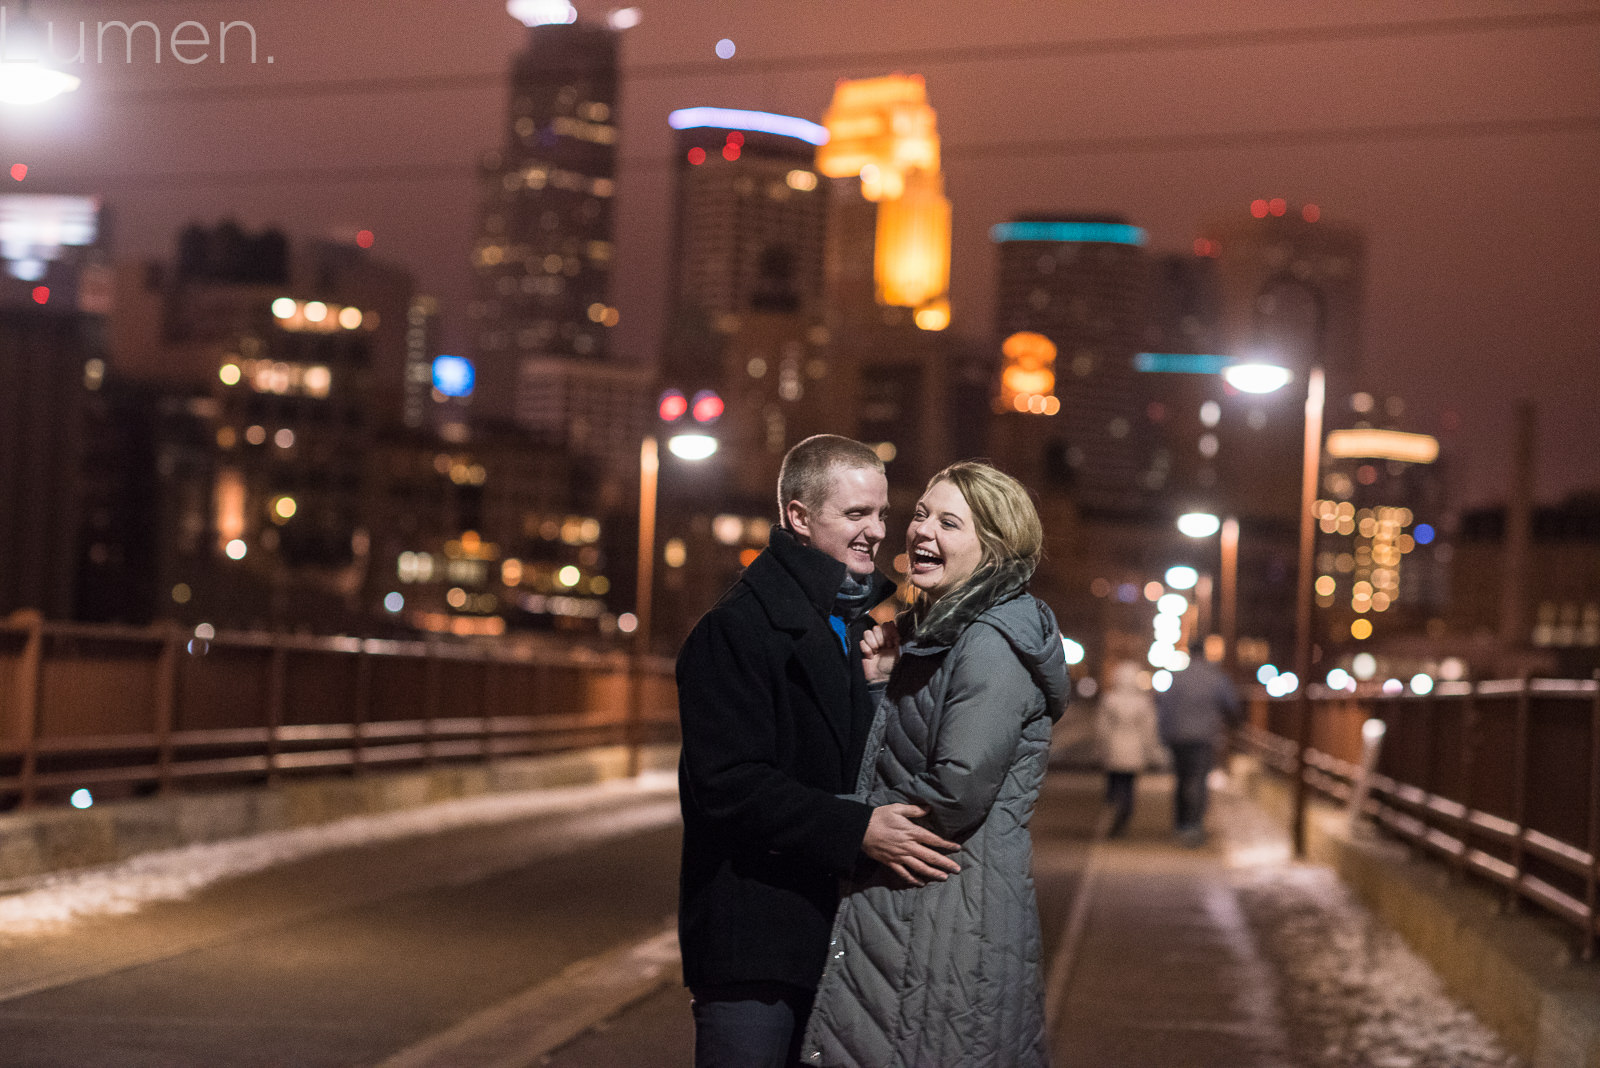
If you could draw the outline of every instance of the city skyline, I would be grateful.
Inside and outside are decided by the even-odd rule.
[[[1154,251],[1184,251],[1207,223],[1267,196],[1319,204],[1328,218],[1362,227],[1371,242],[1362,385],[1405,397],[1419,430],[1438,431],[1440,413],[1452,409],[1468,432],[1446,433],[1455,501],[1464,508],[1505,497],[1514,399],[1527,395],[1541,405],[1540,499],[1595,486],[1587,454],[1599,443],[1584,408],[1600,382],[1590,290],[1600,273],[1600,211],[1578,193],[1582,175],[1600,172],[1591,58],[1600,39],[1600,13],[1573,5],[1418,4],[1403,22],[1372,23],[1344,13],[1292,23],[1263,3],[1234,3],[1199,16],[1175,4],[1147,5],[1134,15],[1099,4],[1058,11],[1008,6],[975,20],[954,4],[919,3],[922,19],[890,18],[904,6],[860,4],[822,24],[765,3],[729,13],[691,1],[644,13],[643,24],[624,33],[617,206],[616,353],[625,360],[653,355],[667,295],[661,282],[670,238],[671,109],[702,104],[764,108],[819,119],[837,78],[902,70],[924,74],[943,137],[956,243],[951,286],[956,334],[987,336],[997,256],[988,227],[1023,212],[1117,211],[1150,232]],[[438,11],[416,1],[312,10],[296,5],[146,2],[109,12],[61,2],[34,5],[40,19],[147,18],[169,29],[183,20],[250,16],[261,49],[255,66],[214,64],[87,66],[84,89],[32,113],[4,112],[3,164],[27,164],[29,180],[6,189],[103,193],[111,207],[117,255],[168,258],[179,226],[234,216],[248,228],[276,224],[298,239],[372,229],[377,253],[406,265],[444,305],[447,340],[465,346],[475,165],[500,143],[507,66],[527,32],[494,0]],[[724,36],[738,47],[727,61],[713,51]],[[604,7],[579,5],[584,18],[603,17]]]

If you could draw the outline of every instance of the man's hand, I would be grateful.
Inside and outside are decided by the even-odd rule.
[[[911,885],[922,886],[929,880],[943,881],[960,870],[960,866],[943,852],[955,852],[960,848],[958,844],[945,840],[912,821],[928,814],[924,807],[909,804],[895,803],[874,808],[860,849],[869,857],[884,865]]]
[[[900,642],[896,624],[891,620],[865,631],[860,644],[866,681],[870,683],[884,682],[889,678],[899,658]]]

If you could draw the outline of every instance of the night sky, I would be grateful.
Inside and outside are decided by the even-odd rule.
[[[1540,405],[1540,499],[1600,485],[1600,6],[1588,3],[1409,1],[1405,4],[1070,0],[949,1],[645,0],[643,24],[627,32],[618,221],[619,352],[648,360],[662,309],[670,188],[668,110],[700,104],[780,110],[819,120],[836,79],[901,71],[924,74],[943,136],[948,193],[955,207],[954,331],[984,335],[994,288],[989,226],[1022,211],[1118,211],[1150,231],[1152,250],[1187,250],[1202,223],[1265,196],[1319,204],[1326,218],[1360,225],[1370,240],[1363,375],[1368,388],[1405,396],[1413,429],[1436,431],[1448,412],[1460,426],[1444,437],[1457,502],[1468,506],[1504,496],[1515,399],[1528,396]],[[376,252],[411,269],[423,288],[443,298],[454,344],[464,337],[476,159],[500,141],[507,65],[526,31],[494,0],[153,0],[86,4],[35,0],[32,11],[75,39],[79,20],[119,20],[151,19],[168,34],[181,22],[250,21],[261,48],[253,67],[236,30],[227,64],[152,62],[147,34],[138,59],[69,68],[86,80],[82,90],[33,112],[0,111],[0,165],[29,164],[24,190],[104,193],[114,212],[117,255],[167,257],[181,224],[233,217],[250,227],[278,224],[295,236],[376,232]],[[738,45],[727,62],[713,52],[724,36]],[[579,3],[584,16],[601,17],[607,6]]]

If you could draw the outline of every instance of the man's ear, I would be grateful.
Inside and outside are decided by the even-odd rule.
[[[808,509],[799,499],[789,500],[786,506],[785,511],[788,526],[802,543],[809,543],[810,538]]]

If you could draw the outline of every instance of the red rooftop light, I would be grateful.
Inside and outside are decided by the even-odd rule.
[[[743,146],[745,142],[745,135],[739,131],[730,131],[727,136],[726,141],[729,144]]]
[[[737,144],[730,142],[725,144],[722,150],[722,154],[726,160],[731,162],[740,159],[741,147]]]
[[[696,146],[688,150],[687,157],[688,162],[692,165],[700,165],[706,160],[706,153],[703,148]]]
[[[658,404],[658,414],[663,421],[670,422],[676,421],[688,411],[689,403],[683,394],[676,390],[670,390],[663,393]]]
[[[708,423],[715,421],[724,413],[725,405],[721,398],[714,392],[707,390],[696,394],[693,405],[693,417],[697,422]]]
[[[44,286],[37,286],[32,292],[32,297],[37,304],[44,305],[49,301],[50,295],[50,291],[48,287]]]

